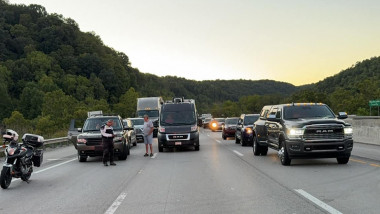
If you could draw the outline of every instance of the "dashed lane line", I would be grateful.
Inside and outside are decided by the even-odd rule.
[[[152,157],[151,158],[153,159],[157,157],[158,153],[154,153]]]
[[[350,161],[359,162],[357,163],[367,164],[367,162],[355,159],[350,158]]]
[[[127,194],[127,193],[122,192],[116,199],[113,203],[107,210],[105,213],[106,214],[114,214],[118,208],[122,203],[125,198],[126,198]]]
[[[234,153],[242,157],[245,156],[243,154],[235,150],[233,150]]]
[[[217,140],[215,141],[221,144],[221,141],[219,140]]]
[[[326,211],[331,214],[342,214],[342,213],[334,208],[323,202],[318,199],[305,191],[301,189],[295,189],[296,193],[297,192],[304,197],[312,202]]]

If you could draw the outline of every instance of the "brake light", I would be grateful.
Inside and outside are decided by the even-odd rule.
[[[87,142],[86,139],[77,139],[77,143],[80,144],[85,144]]]

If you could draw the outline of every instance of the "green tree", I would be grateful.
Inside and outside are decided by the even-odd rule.
[[[4,124],[7,128],[15,130],[19,135],[21,138],[25,133],[29,133],[33,132],[33,128],[31,123],[32,122],[28,120],[24,118],[24,117],[21,113],[17,111],[13,111],[10,117],[3,120]]]
[[[114,111],[119,114],[123,117],[132,117],[136,111],[137,105],[137,99],[139,96],[139,95],[132,86],[126,93],[121,96],[118,103],[114,105]]]
[[[20,109],[27,119],[32,119],[36,118],[41,114],[43,101],[44,93],[35,86],[24,87],[22,94],[20,96]]]

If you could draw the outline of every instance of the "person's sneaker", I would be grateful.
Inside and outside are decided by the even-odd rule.
[[[148,153],[145,153],[144,157],[150,156],[148,154]]]
[[[116,166],[116,163],[113,162],[109,164],[112,166]]]
[[[150,153],[150,157],[153,157],[153,153]]]
[[[107,162],[102,163],[105,165],[103,166],[108,166]]]

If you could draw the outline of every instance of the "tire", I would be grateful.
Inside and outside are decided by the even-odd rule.
[[[132,146],[137,146],[137,142],[136,142],[132,144],[134,145]]]
[[[266,146],[264,146],[260,148],[261,152],[262,157],[263,156],[266,156],[268,151],[268,147]]]
[[[240,141],[235,134],[235,143],[238,144],[240,143]]]
[[[195,151],[199,151],[199,144],[198,146],[194,146]]]
[[[3,166],[3,168],[1,172],[0,180],[0,184],[3,189],[7,189],[10,185],[11,184],[12,176],[10,170],[10,168],[8,167]]]
[[[254,156],[259,156],[261,152],[261,148],[260,145],[258,145],[256,136],[252,137],[254,138],[253,141],[253,152]]]
[[[339,157],[341,158],[337,158],[338,165],[339,164],[347,164],[349,160],[349,157]]]
[[[158,148],[159,152],[163,152],[163,149],[165,148],[158,146]]]
[[[87,160],[87,156],[83,156],[78,153],[78,161],[81,162],[86,162]]]
[[[223,133],[222,135],[222,139],[225,140],[226,140],[226,137]]]
[[[123,152],[120,154],[118,158],[120,159],[118,160],[126,160],[128,155],[129,148],[125,143],[123,147]]]
[[[286,149],[285,144],[284,142],[280,142],[280,150],[278,151],[278,155],[280,159],[282,165],[287,166],[289,166],[291,162],[291,160],[288,155],[288,153]]]
[[[241,137],[240,143],[241,141],[241,145],[242,147],[246,146],[246,144],[243,137],[242,139]]]

